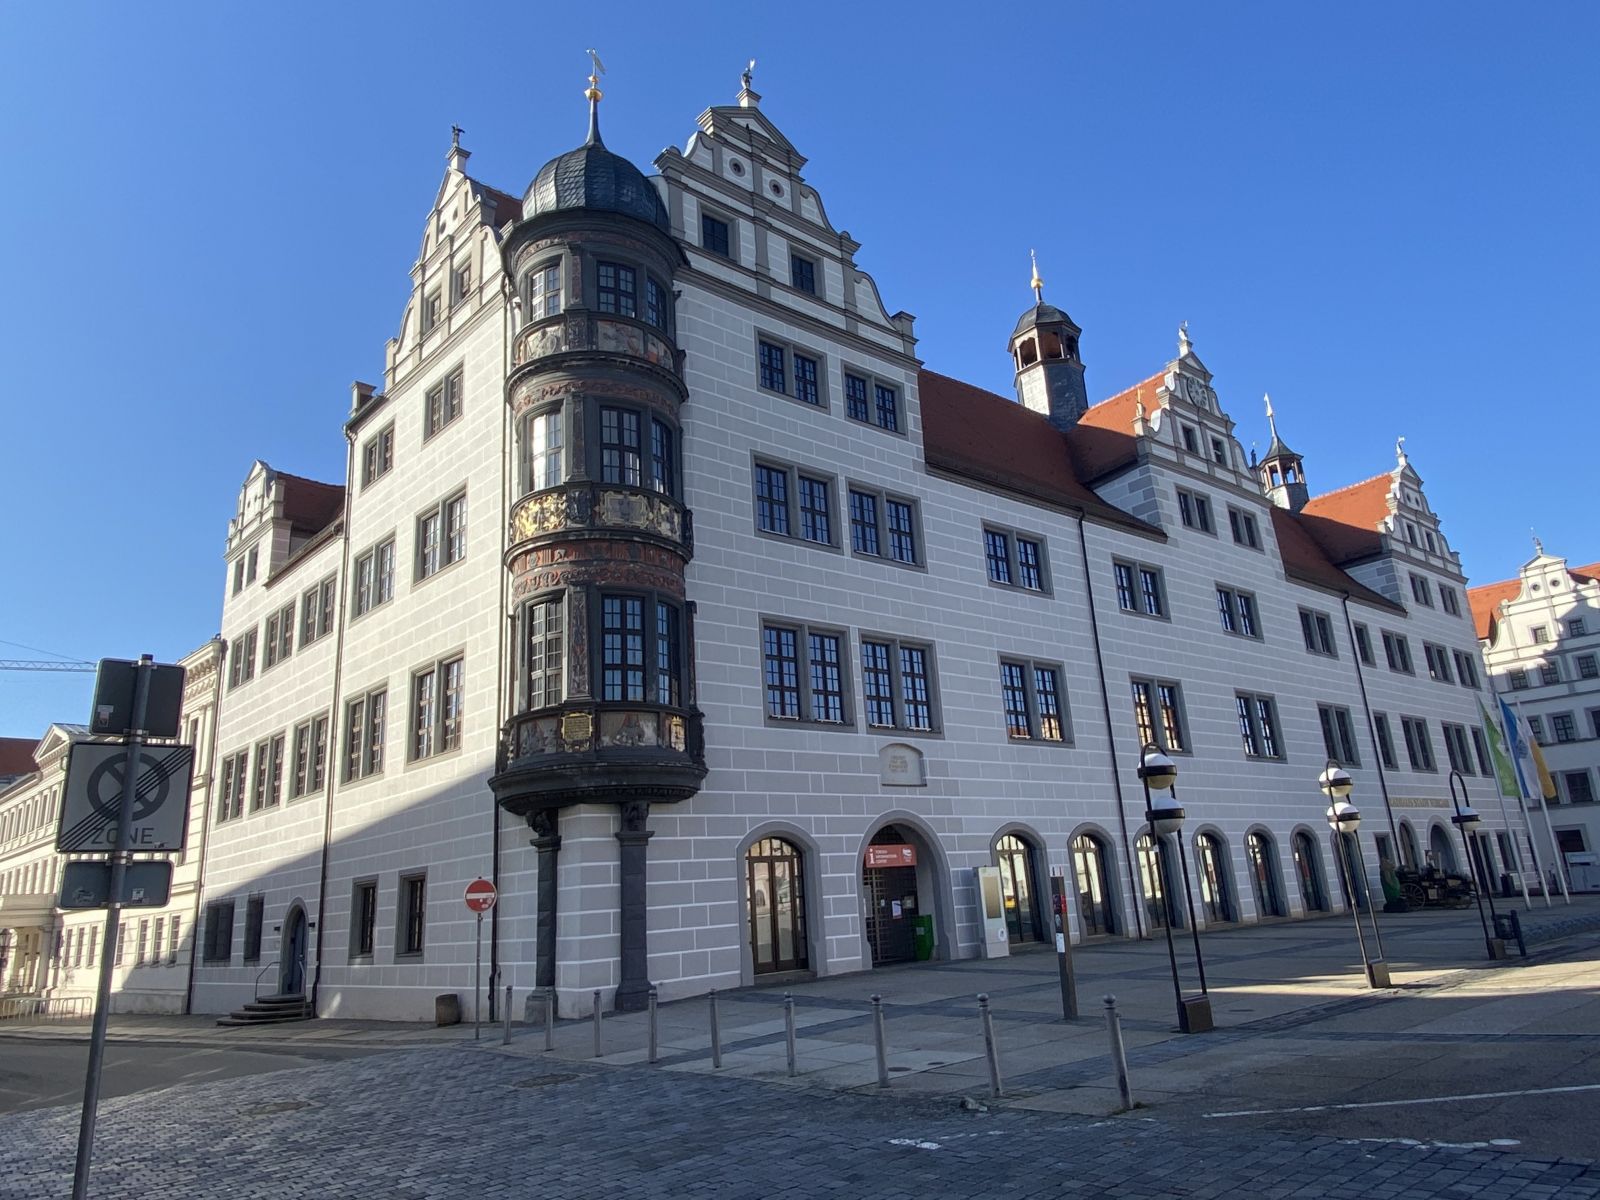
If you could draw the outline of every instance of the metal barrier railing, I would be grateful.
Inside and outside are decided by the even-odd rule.
[[[24,996],[0,998],[0,1020],[21,1020],[32,1019],[49,1021],[84,1020],[93,1015],[93,997],[50,997]]]

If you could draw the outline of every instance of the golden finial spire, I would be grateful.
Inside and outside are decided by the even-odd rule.
[[[605,70],[595,50],[591,48],[586,51],[591,60],[591,72],[588,77],[588,88],[583,92],[590,105],[590,126],[587,144],[601,144],[598,126],[598,104],[603,95],[598,85],[600,75],[604,74]]]
[[[1030,248],[1030,258],[1032,265],[1032,275],[1030,285],[1035,294],[1036,300],[1036,305],[1042,304],[1042,295],[1043,281],[1039,273],[1035,251]]]
[[[1269,421],[1269,425],[1274,441],[1278,440],[1278,434],[1275,424],[1275,416],[1270,396],[1270,394],[1264,393],[1264,397],[1266,412]]]

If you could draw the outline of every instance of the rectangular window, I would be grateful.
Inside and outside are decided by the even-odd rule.
[[[984,547],[987,574],[990,581],[997,584],[1037,591],[1047,591],[1043,541],[1011,531],[985,527],[983,531]]]
[[[849,494],[852,537],[852,547],[858,554],[880,555],[878,508],[876,497],[852,490]]]
[[[870,413],[867,396],[867,382],[864,378],[846,373],[844,377],[848,416],[852,419],[864,422],[869,421]]]
[[[888,531],[889,556],[898,563],[915,564],[918,560],[913,508],[909,503],[885,497],[884,504],[885,523]]]
[[[1573,715],[1569,713],[1556,713],[1551,718],[1551,728],[1555,742],[1560,743],[1575,741],[1577,737],[1577,730]]]
[[[914,502],[853,487],[849,491],[849,500],[852,548],[855,553],[880,557],[906,565],[920,564],[920,522]]]
[[[989,579],[993,582],[1008,585],[1013,584],[1013,571],[1011,565],[1010,539],[1006,534],[984,529],[985,554]]]
[[[1424,642],[1424,652],[1430,679],[1439,682],[1450,683],[1454,682],[1450,667],[1449,654],[1443,647]]]
[[[645,287],[646,302],[645,307],[645,318],[649,324],[666,331],[669,327],[669,315],[671,310],[667,300],[666,290],[655,278],[647,276]]]
[[[1527,719],[1528,726],[1534,737],[1541,745],[1547,744],[1542,717],[1538,716],[1529,716]]]
[[[1474,689],[1478,689],[1481,685],[1476,667],[1476,659],[1474,654],[1469,652],[1452,651],[1456,667],[1456,674],[1462,686]]]
[[[792,361],[794,380],[794,393],[796,398],[811,405],[820,405],[819,372],[817,360],[797,352],[792,354]]]
[[[1236,707],[1244,752],[1247,757],[1262,758],[1282,758],[1283,754],[1274,699],[1269,696],[1244,693],[1236,693]]]
[[[787,394],[786,379],[786,356],[783,348],[768,342],[759,342],[759,369],[760,387]]]
[[[1383,630],[1382,637],[1388,667],[1392,671],[1408,674],[1414,674],[1408,639],[1402,635]]]
[[[924,645],[864,638],[860,641],[864,692],[868,724],[875,727],[931,732],[936,729],[930,648]]]
[[[223,759],[220,783],[221,789],[217,820],[219,824],[225,821],[238,818],[243,814],[248,762],[248,753],[242,752]]]
[[[396,945],[396,956],[419,956],[423,953],[426,915],[426,873],[401,875],[399,882],[398,926]]]
[[[836,634],[811,632],[807,634],[808,678],[809,682],[808,711],[811,720],[830,723],[844,722],[843,685],[843,659],[840,636]]]
[[[1184,449],[1191,454],[1199,454],[1198,434],[1194,427],[1183,423],[1180,427]]]
[[[1378,745],[1380,761],[1385,768],[1395,769],[1397,765],[1391,731],[1387,715],[1383,713],[1373,713],[1373,720],[1376,739]]]
[[[260,961],[264,916],[264,897],[259,895],[248,896],[242,960],[247,964]]]
[[[800,715],[799,659],[798,655],[799,633],[793,630],[768,626],[763,628],[763,665],[766,690],[766,708],[768,717],[783,720],[798,720]]]
[[[801,522],[801,537],[805,540],[828,545],[832,545],[831,522],[831,507],[829,497],[829,485],[828,481],[800,475],[798,481],[799,503]]]
[[[466,546],[466,518],[467,500],[464,491],[445,500],[417,518],[417,554],[416,577],[420,580],[428,578],[464,557]]]
[[[755,473],[758,528],[765,532],[786,536],[790,535],[788,482],[789,476],[787,470],[757,463]]]
[[[295,605],[291,603],[267,617],[264,641],[263,670],[270,668],[291,655],[293,643]]]
[[[355,615],[360,616],[393,598],[394,586],[395,539],[391,536],[357,557],[355,563],[353,604]]]
[[[634,268],[614,263],[600,262],[597,266],[597,297],[598,309],[601,313],[614,314],[630,317],[637,317],[637,277]]]
[[[285,736],[280,734],[258,743],[255,749],[252,796],[250,808],[252,812],[278,805],[280,798],[281,778],[284,766]]]
[[[336,578],[331,576],[314,587],[306,590],[301,597],[300,645],[302,649],[330,632],[333,626]]]
[[[562,311],[561,262],[557,260],[542,267],[536,267],[530,274],[527,281],[526,318],[530,322],[558,314]]]
[[[1185,527],[1195,529],[1208,534],[1214,534],[1215,528],[1211,513],[1210,501],[1205,495],[1182,488],[1176,489],[1181,522]]]
[[[1432,608],[1434,603],[1428,578],[1412,572],[1409,577],[1410,585],[1414,600],[1421,605]]]
[[[1356,622],[1353,627],[1356,647],[1359,659],[1365,665],[1371,666],[1376,665],[1368,626]]]
[[[167,965],[177,965],[181,943],[181,919],[179,915],[174,915],[170,917],[169,928],[169,938],[167,960]],[[90,965],[93,966],[94,942],[91,941],[91,948]]]
[[[791,254],[791,282],[793,287],[809,294],[816,295],[816,268],[814,262],[797,254]]]
[[[1576,637],[1586,636],[1586,619],[1582,617],[1570,619],[1567,623],[1569,636]]]
[[[842,635],[836,632],[763,625],[763,667],[767,698],[767,717],[778,720],[806,720],[830,724],[846,723],[844,667]]]
[[[1563,778],[1566,788],[1568,802],[1573,804],[1594,803],[1595,796],[1589,774],[1586,770],[1563,772]]]
[[[879,427],[892,431],[898,431],[899,427],[897,390],[882,383],[875,383],[874,388],[875,401],[874,420]]]
[[[1446,747],[1447,759],[1451,769],[1466,775],[1476,774],[1473,768],[1470,746],[1465,727],[1447,722],[1440,722]]]
[[[656,703],[675,707],[681,705],[682,681],[680,615],[678,607],[659,600],[656,605],[656,632],[655,647],[656,669]]]
[[[295,726],[293,733],[292,752],[293,772],[290,790],[291,799],[306,795],[311,788],[310,780],[312,749],[312,726],[310,720]]]
[[[661,495],[673,496],[677,495],[676,478],[676,459],[674,447],[674,432],[671,426],[659,419],[651,418],[651,487]]]
[[[1255,549],[1261,549],[1261,544],[1256,519],[1253,515],[1230,505],[1229,510],[1230,531],[1234,542]]]
[[[1600,675],[1600,666],[1597,666],[1597,657],[1593,654],[1584,654],[1576,656],[1575,661],[1579,678],[1584,679],[1593,679]]]
[[[600,410],[601,426],[601,456],[602,482],[637,487],[642,485],[641,424],[640,415],[637,411],[603,406]]]
[[[532,602],[525,609],[527,680],[526,707],[531,710],[557,704],[563,699],[563,672],[564,656],[562,600],[559,596]]]
[[[1480,727],[1474,726],[1471,730],[1472,743],[1479,769],[1479,773],[1487,777],[1492,777],[1493,771],[1488,743],[1483,731]]]
[[[1530,627],[1530,636],[1533,643],[1538,644],[1542,644],[1548,642],[1547,627],[1543,625],[1538,625]]]
[[[386,689],[380,688],[351,700],[346,708],[346,725],[344,778],[347,782],[382,773],[385,736],[387,698]]]
[[[1543,684],[1548,685],[1560,682],[1560,675],[1558,663],[1553,660],[1542,664],[1540,668],[1541,680]]]
[[[1152,616],[1164,616],[1166,611],[1163,573],[1160,568],[1144,564],[1113,560],[1114,580],[1119,607],[1126,611]]]
[[[462,368],[458,367],[426,393],[425,441],[435,435],[461,415],[464,376]]]
[[[255,673],[255,656],[257,640],[257,630],[253,628],[234,640],[230,647],[230,675],[229,682],[230,690],[252,679]]]
[[[227,900],[207,903],[205,914],[205,936],[203,960],[209,963],[226,963],[230,960],[234,919],[234,901]],[[119,940],[116,956],[116,964],[120,966],[122,958],[122,945]]]
[[[524,442],[526,457],[524,467],[530,490],[537,491],[557,486],[564,480],[563,447],[563,413],[558,409],[533,416],[528,422]]]
[[[1529,686],[1529,679],[1526,669],[1520,668],[1515,668],[1508,671],[1508,681],[1511,690],[1515,691],[1526,690]]]
[[[1134,568],[1129,564],[1114,562],[1114,579],[1119,608],[1125,611],[1137,611],[1137,600],[1134,588]]]
[[[730,248],[730,228],[729,223],[702,211],[701,218],[701,246],[710,252],[725,258],[731,257]]]
[[[1319,720],[1324,739],[1326,756],[1346,766],[1358,766],[1360,761],[1349,708],[1323,704],[1318,706]]]
[[[1261,637],[1256,601],[1253,594],[1232,588],[1219,586],[1216,591],[1220,623],[1224,632],[1257,639]]]
[[[899,394],[897,387],[880,380],[847,372],[844,375],[848,417],[893,432],[900,431]]]
[[[1330,619],[1327,614],[1312,610],[1301,608],[1299,614],[1305,648],[1309,652],[1330,657],[1337,657],[1337,650]]]
[[[378,895],[378,882],[374,879],[356,881],[353,886],[351,913],[351,935],[350,954],[352,958],[369,958],[374,954]]]
[[[1166,752],[1183,752],[1187,750],[1187,741],[1183,716],[1180,685],[1173,681],[1133,678],[1131,684],[1134,714],[1141,745],[1155,744]]]
[[[1459,597],[1454,588],[1444,584],[1438,584],[1438,591],[1441,604],[1445,612],[1454,616],[1460,616],[1460,608]]]
[[[602,699],[606,701],[643,701],[645,697],[644,616],[644,599],[634,596],[603,596],[601,602],[602,624]]]
[[[1053,664],[1042,664],[1030,662],[1002,661],[1000,665],[1000,680],[1008,737],[1014,740],[1031,740],[1065,742],[1069,737],[1060,685],[1060,666]]]
[[[365,488],[384,476],[393,468],[395,423],[391,422],[364,443],[363,451],[362,486]]]
[[[1425,720],[1411,717],[1401,717],[1401,725],[1409,762],[1412,769],[1420,771],[1433,772],[1437,769],[1431,742],[1431,737]]]
[[[1212,458],[1215,463],[1225,466],[1229,464],[1224,441],[1220,438],[1213,436],[1210,440]]]

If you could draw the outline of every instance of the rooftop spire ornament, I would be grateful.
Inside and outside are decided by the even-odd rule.
[[[1275,424],[1275,416],[1271,400],[1269,394],[1264,393],[1264,398],[1267,418],[1268,417],[1270,430],[1275,441],[1278,439],[1278,434]]]
[[[751,90],[753,73],[756,66],[756,60],[752,58],[741,75],[742,88],[747,91]]]
[[[1032,275],[1030,285],[1035,294],[1036,300],[1036,305],[1042,304],[1042,294],[1043,282],[1038,269],[1035,251],[1030,248],[1030,258],[1032,265]]]
[[[451,147],[452,151],[460,149],[460,137],[464,130],[458,125],[452,124],[451,128],[452,136],[452,140]]]
[[[1402,435],[1397,438],[1395,446],[1397,461],[1399,467],[1404,467],[1408,465],[1408,459],[1404,449],[1405,437]]]
[[[598,123],[598,104],[604,95],[598,85],[600,76],[606,73],[595,49],[591,48],[586,51],[591,61],[591,72],[587,78],[589,85],[584,94],[590,105],[590,126],[587,144],[601,144]]]
[[[1179,358],[1184,357],[1192,352],[1192,343],[1189,336],[1188,324],[1186,320],[1180,323],[1179,332]]]

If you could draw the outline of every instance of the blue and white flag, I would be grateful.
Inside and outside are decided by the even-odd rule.
[[[1497,697],[1501,716],[1523,800],[1534,799],[1537,793],[1534,788],[1530,787],[1529,780],[1537,775],[1529,737],[1521,720],[1502,697]]]

